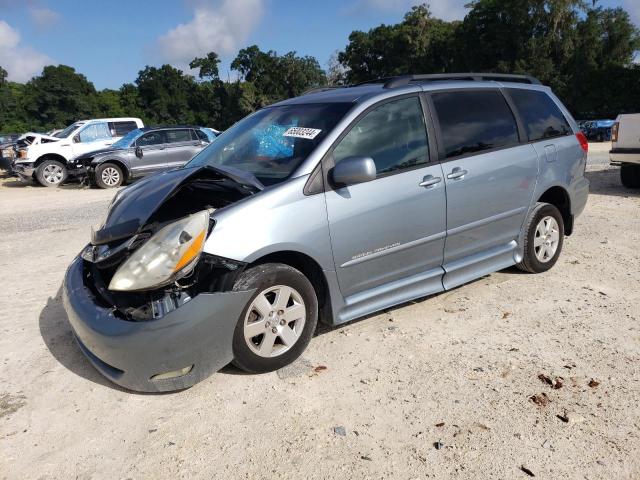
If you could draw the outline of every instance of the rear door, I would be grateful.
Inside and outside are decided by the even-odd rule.
[[[440,156],[447,190],[447,235],[444,254],[445,288],[451,288],[484,274],[514,264],[516,243],[534,191],[538,172],[538,157],[533,147],[526,142],[510,105],[499,89],[465,89],[431,93],[430,97],[437,121]]]
[[[194,155],[200,151],[203,147],[200,141],[192,130],[193,129],[183,128],[181,129],[172,129],[166,130],[167,142],[167,161],[166,168],[171,169],[180,167],[189,161]]]
[[[157,172],[166,168],[167,159],[166,148],[166,136],[164,130],[159,130],[146,133],[136,140],[136,154],[131,163],[131,174],[135,177]]]
[[[374,302],[382,302],[382,306],[403,301],[442,289],[441,280],[445,230],[446,198],[440,165],[431,161],[425,115],[420,97],[416,94],[385,101],[371,108],[352,124],[328,155],[323,166],[328,173],[333,165],[350,156],[369,156],[376,164],[377,178],[370,182],[330,189],[325,192],[330,233],[337,276],[341,292],[346,298],[348,309],[341,321],[367,313],[381,307]]]

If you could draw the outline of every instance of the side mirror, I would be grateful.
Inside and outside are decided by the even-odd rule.
[[[376,178],[377,172],[375,164],[372,158],[368,157],[352,156],[354,157],[348,157],[340,161],[332,170],[332,181],[339,186],[346,186],[370,181]]]
[[[78,134],[76,134],[73,138],[73,142],[76,143],[81,143],[80,135]]]
[[[143,157],[143,151],[141,147],[139,146],[138,145],[135,149],[135,153],[136,157],[141,158]]]

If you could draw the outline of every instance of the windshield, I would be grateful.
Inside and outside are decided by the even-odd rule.
[[[141,129],[134,129],[128,133],[119,140],[113,143],[111,147],[116,149],[123,148],[129,148],[137,138],[137,137],[143,133]]]
[[[353,105],[349,103],[328,103],[326,104],[307,104],[267,107],[245,118],[224,133],[192,159],[185,167],[206,166],[221,167],[228,166],[251,173],[265,186],[276,184],[288,178],[335,126]]]
[[[58,138],[66,138],[76,129],[82,125],[83,125],[83,122],[77,122],[67,127],[63,130],[55,134],[54,136]]]

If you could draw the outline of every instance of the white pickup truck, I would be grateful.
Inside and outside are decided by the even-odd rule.
[[[628,188],[640,189],[640,113],[636,114],[619,114],[612,128],[612,148],[610,151],[610,161],[612,165],[621,165],[621,180],[623,185]]]
[[[138,118],[104,118],[78,121],[52,136],[33,133],[24,134],[18,140],[17,145],[18,151],[12,166],[13,172],[21,178],[27,180],[35,179],[41,184],[45,186],[57,187],[65,181],[68,175],[67,162],[80,155],[109,146],[132,130],[144,127],[143,121]]]

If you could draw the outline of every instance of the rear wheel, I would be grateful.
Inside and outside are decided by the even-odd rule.
[[[105,163],[97,166],[95,170],[95,182],[99,187],[104,189],[117,187],[121,185],[124,179],[121,167],[113,163]]]
[[[234,290],[256,290],[243,310],[236,326],[233,339],[234,364],[243,370],[255,373],[267,372],[279,369],[297,359],[309,343],[316,328],[318,315],[318,305],[316,293],[310,281],[299,271],[287,265],[274,263],[267,263],[250,268],[241,274],[234,286]]]
[[[36,169],[36,178],[41,185],[49,187],[57,187],[65,181],[68,173],[65,165],[60,161],[48,159],[42,162]]]
[[[620,170],[621,180],[624,187],[635,189],[640,188],[640,165],[622,165]]]
[[[525,226],[524,249],[523,260],[516,266],[522,270],[531,273],[540,273],[549,270],[557,261],[561,252],[564,238],[564,225],[562,215],[556,207],[550,204],[538,202],[529,217]]]

